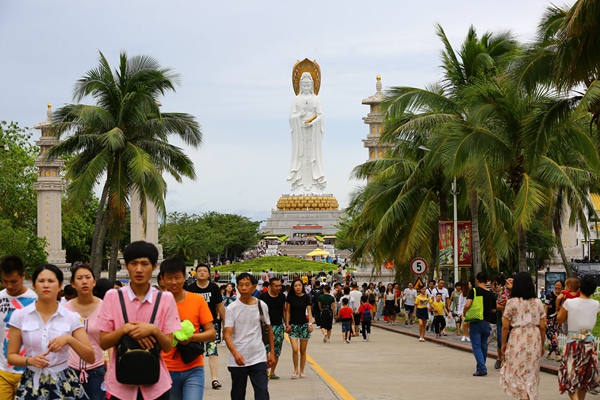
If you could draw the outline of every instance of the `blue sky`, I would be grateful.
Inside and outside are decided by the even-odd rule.
[[[291,150],[288,115],[294,95],[291,82],[291,69],[297,59],[316,59],[322,70],[321,98],[325,115],[324,166],[328,184],[327,192],[334,194],[342,206],[346,206],[351,192],[362,183],[349,179],[352,168],[365,161],[368,155],[361,141],[369,133],[361,118],[369,111],[360,101],[375,93],[375,77],[381,74],[383,86],[422,86],[440,79],[439,56],[441,44],[435,33],[435,24],[440,22],[455,47],[459,46],[472,23],[478,32],[511,30],[523,42],[532,41],[537,23],[550,2],[541,0],[469,1],[463,0],[414,2],[391,0],[373,2],[348,0],[290,2],[233,0],[220,2],[164,1],[149,0],[88,2],[79,0],[43,1],[0,1],[0,70],[4,78],[0,84],[0,118],[30,127],[45,119],[46,103],[52,103],[55,109],[72,101],[72,91],[75,81],[96,65],[101,50],[114,66],[122,49],[130,55],[145,54],[152,56],[181,75],[181,87],[161,100],[165,111],[187,112],[195,116],[203,127],[204,143],[199,150],[185,149],[194,161],[198,179],[180,184],[168,179],[167,210],[194,213],[213,211],[242,214],[256,220],[265,220],[280,196],[290,190],[285,181]]]

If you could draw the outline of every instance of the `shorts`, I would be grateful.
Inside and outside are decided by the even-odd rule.
[[[361,320],[360,322],[361,317],[360,313],[354,313],[354,323],[356,326],[360,326]]]
[[[344,321],[341,323],[342,327],[342,333],[351,332],[352,330],[352,321]]]
[[[292,324],[291,327],[291,332],[289,333],[289,337],[291,338],[295,338],[303,340],[307,340],[310,339],[311,335],[309,331],[308,330],[308,323],[304,323],[306,324],[298,324],[300,325]]]
[[[284,338],[285,326],[281,324],[279,325],[273,325],[271,326],[273,331],[274,339],[274,343],[275,357],[279,357],[281,353]],[[268,343],[265,347],[266,351],[269,352],[270,345]]]
[[[5,371],[0,371],[0,398],[5,399],[14,399],[16,394],[17,388],[22,375],[20,374],[7,372]]]
[[[218,348],[217,344],[221,341],[220,334],[220,321],[213,321],[213,325],[216,332],[216,337],[214,341],[211,341],[205,342],[205,355],[206,357],[213,356],[218,356]]]
[[[412,305],[409,305],[405,304],[404,307],[406,312],[412,315],[414,312],[414,307],[416,306]]]
[[[417,319],[422,320],[428,320],[429,314],[429,312],[427,308],[417,308],[416,315],[417,315]]]

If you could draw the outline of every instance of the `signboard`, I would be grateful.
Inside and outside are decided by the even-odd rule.
[[[454,264],[454,250],[453,221],[440,221],[439,226],[439,263],[441,267],[452,267]],[[464,267],[470,267],[472,262],[471,257],[471,223],[468,221],[458,221],[457,225],[458,231],[458,265]]]
[[[420,276],[419,276],[415,282],[414,284],[414,288],[417,292],[424,286],[424,282],[422,280]]]
[[[546,272],[545,277],[545,284],[544,288],[547,294],[554,290],[554,285],[556,281],[561,280],[564,282],[566,278],[566,273],[564,272]]]
[[[425,259],[421,258],[416,258],[411,261],[410,267],[413,274],[418,275],[422,275],[427,271],[428,265],[427,261]]]

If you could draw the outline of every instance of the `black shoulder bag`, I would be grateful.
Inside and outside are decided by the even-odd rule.
[[[271,344],[270,343],[270,339],[269,326],[266,322],[264,316],[261,304],[262,301],[259,299],[257,299],[257,303],[259,311],[260,316],[259,321],[260,319],[261,330],[262,340],[265,345]]]
[[[152,349],[142,349],[138,341],[132,338],[128,335],[123,335],[116,347],[116,375],[117,381],[123,384],[136,385],[151,385],[158,382],[160,374],[160,346],[156,342]],[[129,323],[125,305],[122,290],[117,290],[125,323]],[[153,324],[156,316],[162,293],[158,292],[151,318],[149,323]]]

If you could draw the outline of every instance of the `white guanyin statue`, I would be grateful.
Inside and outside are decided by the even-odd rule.
[[[324,132],[323,114],[320,100],[317,94],[320,86],[320,70],[317,64],[307,59],[296,64],[294,68],[293,79],[295,90],[297,95],[293,102],[289,119],[291,128],[292,148],[291,166],[287,180],[291,185],[291,194],[323,194],[327,184],[323,170],[322,143]],[[315,77],[319,79],[315,90]]]

